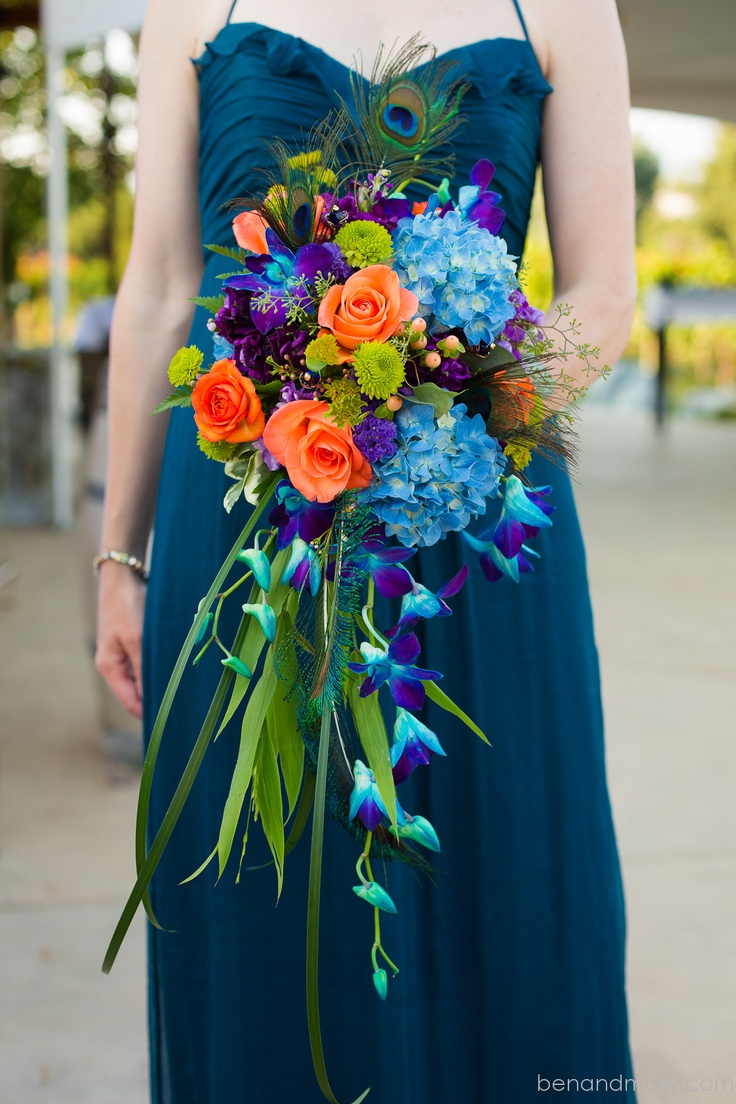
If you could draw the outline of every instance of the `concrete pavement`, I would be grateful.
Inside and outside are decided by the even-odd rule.
[[[627,891],[629,931],[629,991],[633,1045],[641,1102],[727,1100],[736,1097],[736,804],[733,799],[736,745],[736,425],[679,421],[656,439],[644,414],[590,406],[584,421],[578,498],[588,551],[607,712],[609,776]],[[25,530],[0,534],[0,558],[17,566],[17,576],[0,587],[0,734],[0,947],[1,967],[0,1104],[144,1104],[146,1100],[144,930],[139,921],[109,979],[98,972],[104,948],[133,877],[132,832],[136,792],[134,782],[111,774],[97,736],[91,668],[81,619],[83,571],[75,535]]]

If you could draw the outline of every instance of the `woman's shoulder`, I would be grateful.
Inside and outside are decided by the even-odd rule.
[[[564,64],[566,55],[574,53],[574,42],[580,38],[590,38],[591,49],[599,49],[595,44],[607,38],[613,47],[620,33],[620,25],[616,0],[557,0],[551,5],[548,0],[520,0],[520,5],[527,27],[528,35],[545,78],[551,81],[555,70]]]
[[[173,44],[181,45],[189,57],[198,57],[202,52],[206,42],[211,41],[227,21],[230,8],[230,0],[218,0],[205,4],[198,0],[149,0],[143,27],[143,36],[148,39],[149,46],[158,47],[170,53]]]

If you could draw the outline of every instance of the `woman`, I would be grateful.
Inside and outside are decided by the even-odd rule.
[[[444,671],[447,688],[491,734],[492,751],[429,710],[428,717],[450,754],[430,771],[413,773],[405,803],[433,820],[444,841],[435,887],[393,867],[386,876],[400,916],[385,926],[389,952],[403,969],[383,1006],[371,989],[369,919],[350,889],[355,847],[335,824],[328,825],[324,890],[322,997],[328,1064],[338,1099],[351,1100],[369,1085],[380,1104],[528,1104],[556,1078],[576,1079],[593,1099],[633,1099],[624,990],[624,916],[619,870],[605,779],[598,673],[582,546],[568,478],[535,460],[533,479],[554,484],[555,526],[538,540],[542,566],[518,587],[505,581],[490,589],[475,564],[449,620],[427,624],[422,661]],[[634,302],[633,193],[625,55],[614,0],[525,0],[471,0],[458,14],[449,6],[416,7],[383,0],[364,5],[273,0],[267,10],[249,0],[203,6],[194,0],[152,0],[142,40],[136,223],[130,259],[118,299],[112,345],[112,439],[103,547],[144,558],[167,427],[149,414],[168,390],[164,367],[179,344],[207,341],[203,311],[192,322],[191,295],[215,293],[223,262],[210,255],[203,269],[201,242],[230,243],[227,199],[257,185],[264,137],[295,139],[349,92],[348,67],[359,49],[369,65],[379,41],[405,40],[418,31],[461,66],[472,85],[463,106],[470,123],[456,141],[458,180],[480,156],[494,160],[510,252],[521,256],[539,152],[542,159],[557,301],[572,303],[585,340],[601,347],[601,362],[613,363],[626,344]],[[270,1104],[321,1099],[311,1079],[302,992],[307,849],[301,845],[291,856],[279,909],[270,870],[228,871],[215,890],[208,875],[179,886],[211,849],[235,753],[225,735],[211,751],[154,883],[154,902],[168,933],[152,932],[150,1008],[154,1104]],[[149,727],[193,612],[242,522],[222,511],[223,471],[197,452],[190,412],[173,411],[162,464],[149,596],[136,572],[114,563],[102,566],[98,667],[122,702]],[[153,798],[154,823],[162,816],[210,697],[216,663],[193,672],[173,712]],[[462,543],[449,539],[413,561],[424,583],[435,589],[464,561]],[[252,830],[247,863],[264,862]],[[145,662],[140,659],[144,601],[146,606]]]

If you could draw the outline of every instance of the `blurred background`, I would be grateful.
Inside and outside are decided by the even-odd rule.
[[[0,0],[0,746],[0,1009],[0,1102],[11,1104],[143,1104],[146,1098],[144,928],[139,922],[109,979],[98,973],[104,949],[133,878],[132,836],[141,733],[108,696],[93,669],[95,587],[89,564],[97,546],[104,489],[107,348],[112,304],[128,251],[135,186],[137,38],[145,0],[7,0]],[[736,4],[727,0],[619,0],[630,63],[632,147],[636,171],[639,304],[627,353],[585,401],[577,495],[586,540],[604,683],[610,783],[627,891],[631,1029],[640,1101],[736,1097],[736,863],[734,782],[736,713]],[[537,188],[527,254],[529,299],[544,308],[552,296],[552,271],[542,197]]]

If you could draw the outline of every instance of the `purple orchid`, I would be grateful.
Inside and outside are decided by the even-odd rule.
[[[275,491],[276,504],[269,514],[269,522],[277,527],[277,546],[279,550],[286,548],[297,535],[303,541],[309,544],[324,534],[330,528],[334,515],[334,507],[332,503],[324,504],[309,501],[286,480],[282,480],[277,485]]]
[[[501,198],[500,194],[487,190],[495,172],[495,166],[487,159],[481,159],[474,166],[470,174],[470,184],[460,188],[458,206],[466,220],[477,222],[479,226],[487,229],[491,234],[497,235],[505,220],[505,212],[496,205]]]
[[[458,593],[464,584],[468,574],[468,566],[464,565],[457,573],[435,593],[422,584],[417,582],[408,572],[412,587],[402,598],[400,618],[396,626],[386,633],[387,638],[393,638],[406,629],[413,628],[420,619],[429,619],[435,616],[449,616],[453,612],[445,599]]]
[[[525,488],[516,475],[506,479],[505,491],[501,516],[497,522],[484,527],[476,537],[464,532],[463,537],[469,545],[481,554],[479,559],[480,565],[489,582],[494,582],[506,576],[518,583],[520,574],[534,570],[526,554],[536,557],[538,554],[528,547],[524,541],[538,535],[539,529],[551,526],[550,516],[556,509],[545,500],[552,488],[548,486],[536,489]]]
[[[387,682],[396,705],[402,708],[418,710],[424,705],[426,693],[423,683],[427,681],[435,681],[442,677],[440,672],[418,668],[414,664],[420,653],[420,644],[415,634],[410,633],[392,642],[387,649],[374,646],[368,642],[363,642],[359,647],[365,663],[348,662],[348,666],[353,672],[366,675],[358,691],[361,697],[369,696]]]
[[[292,552],[288,563],[281,577],[281,583],[289,583],[298,592],[300,592],[307,583],[312,596],[316,597],[320,586],[322,575],[320,558],[315,549],[299,537],[295,537],[292,543]]]
[[[350,564],[372,576],[377,591],[384,597],[391,598],[400,597],[410,591],[412,580],[407,570],[401,564],[416,552],[415,548],[388,547],[384,537],[378,535],[372,536],[369,532],[369,539],[364,540],[359,550],[350,557]],[[378,534],[378,527],[371,532]]]
[[[288,320],[290,302],[296,300],[305,311],[312,314],[315,302],[307,289],[319,273],[326,278],[337,261],[334,251],[318,243],[308,243],[293,253],[271,228],[264,231],[270,253],[248,257],[245,262],[247,272],[229,277],[224,282],[224,287],[260,293],[252,298],[250,305],[253,322],[258,330],[264,335]]]
[[[354,764],[354,786],[350,797],[349,816],[349,821],[353,821],[357,816],[368,832],[373,831],[383,822],[388,823],[390,819],[387,809],[378,789],[373,772],[361,760],[356,760]],[[397,824],[404,824],[405,814],[397,801]]]
[[[545,318],[544,312],[532,306],[520,289],[514,289],[509,298],[516,308],[515,316],[507,322],[502,333],[497,339],[496,343],[510,352],[520,362],[523,358],[524,352],[523,347],[527,339],[529,332],[533,332],[535,340],[541,340],[543,336],[542,326]]]
[[[394,730],[394,739],[390,752],[394,780],[397,785],[406,780],[417,766],[429,764],[431,754],[446,755],[435,733],[410,713],[403,709],[398,709]]]

